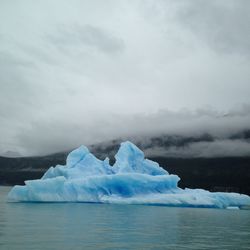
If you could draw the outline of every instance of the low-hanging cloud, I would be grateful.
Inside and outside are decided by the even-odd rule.
[[[246,106],[239,109],[228,111],[228,113],[211,110],[205,110],[191,111],[185,110],[177,112],[167,111],[163,111],[148,115],[108,115],[102,114],[92,119],[86,120],[74,114],[74,118],[67,121],[63,120],[64,119],[47,121],[42,123],[38,121],[23,129],[16,137],[18,143],[34,154],[40,153],[45,154],[56,152],[65,151],[83,144],[89,145],[104,142],[104,146],[109,144],[111,140],[131,140],[145,149],[149,147],[147,154],[158,155],[162,154],[169,155],[176,155],[178,151],[180,156],[190,155],[197,156],[228,155],[249,155],[249,139],[247,134],[250,129],[250,108]],[[154,138],[159,138],[168,143],[167,147],[162,148],[154,142]]]
[[[145,150],[145,154],[149,157],[164,157],[187,158],[202,158],[225,157],[237,157],[250,156],[250,141],[235,140],[231,140],[227,139],[225,140],[218,140],[211,142],[201,142],[191,143],[186,146],[181,147],[171,146],[167,148],[161,147],[153,147]]]

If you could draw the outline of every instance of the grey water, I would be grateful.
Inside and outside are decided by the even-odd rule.
[[[25,250],[54,249],[141,249],[227,249],[250,249],[250,210],[230,210],[210,209],[188,208],[173,208],[161,206],[121,205],[78,203],[6,203],[6,196],[11,187],[0,187],[0,249],[14,250],[19,249]]]

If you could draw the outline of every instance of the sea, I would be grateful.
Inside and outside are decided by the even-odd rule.
[[[97,204],[91,203],[10,203],[6,202],[6,197],[11,187],[4,187],[0,186],[0,249],[7,250],[39,250],[56,249],[60,250],[111,249],[134,249],[138,250],[151,249],[169,249],[173,250],[178,249],[212,249],[227,250],[250,249],[250,210],[230,210],[195,208],[177,208],[162,206],[132,205]]]

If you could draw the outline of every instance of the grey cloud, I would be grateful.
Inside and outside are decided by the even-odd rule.
[[[21,60],[16,58],[12,55],[8,53],[0,53],[0,84],[1,88],[0,95],[0,112],[1,116],[5,116],[8,112],[8,117],[13,111],[15,115],[18,115],[19,111],[22,106],[31,105],[30,101],[31,101],[32,97],[36,91],[33,87],[31,83],[29,82],[28,78],[24,76],[24,72],[28,70],[33,68],[33,65],[29,61]],[[15,94],[18,93],[18,95]]]
[[[28,57],[29,57],[32,62],[33,67],[35,67],[42,63],[44,63],[50,65],[54,65],[60,62],[56,59],[55,58],[51,56],[50,51],[45,51],[47,50],[42,47],[38,47],[30,45],[22,44],[18,43],[20,44],[16,44],[17,47]]]
[[[181,8],[178,9],[177,14],[179,20],[179,24],[185,28],[189,29],[193,33],[214,49],[220,52],[227,53],[237,53],[250,55],[250,18],[249,14],[250,8],[250,2],[243,0],[221,0],[205,1],[200,0],[196,1],[182,1]]]
[[[118,38],[111,33],[99,27],[91,25],[86,25],[72,24],[71,26],[69,25],[59,26],[56,35],[49,34],[47,37],[53,42],[55,46],[63,46],[63,48],[70,47],[78,46],[83,45],[88,47],[86,48],[94,48],[105,53],[113,53],[122,52],[125,47],[123,40],[120,38]]]
[[[18,150],[22,147],[17,141],[15,137],[17,132],[28,126],[28,121],[34,113],[34,111],[37,107],[37,101],[38,96],[42,93],[42,89],[38,92],[35,87],[30,81],[29,77],[25,77],[25,72],[34,70],[33,64],[28,61],[24,60],[20,60],[9,53],[1,52],[0,55],[0,118],[1,129],[0,132],[1,137],[0,148],[0,152],[5,150],[5,148],[10,148]]]
[[[0,5],[0,43],[1,47],[0,62],[0,96],[1,142],[0,151],[19,150],[23,155],[44,154],[64,150],[83,144],[91,144],[118,138],[133,139],[166,135],[190,136],[197,137],[205,133],[210,134],[218,140],[227,140],[230,136],[249,128],[250,121],[249,94],[249,58],[244,56],[249,52],[248,12],[249,4],[245,1],[110,1],[103,3],[99,1],[73,1],[55,0],[52,7],[50,1],[39,1],[35,3],[30,1],[17,5],[10,1]],[[246,103],[244,107],[232,110],[231,108]],[[215,109],[201,108],[208,105]]]

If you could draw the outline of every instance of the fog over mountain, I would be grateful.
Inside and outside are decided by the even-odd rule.
[[[250,16],[250,2],[243,0],[216,0],[208,1],[196,0],[162,1],[144,0],[127,1],[113,0],[103,1],[57,0],[25,1],[0,1],[0,155],[6,155],[6,152],[16,152],[10,156],[22,155],[26,156],[43,155],[70,150],[82,144],[89,145],[112,145],[112,141],[130,140],[142,146],[148,155],[176,157],[204,157],[249,156],[250,106],[249,98],[250,90],[250,34],[249,30]]]

